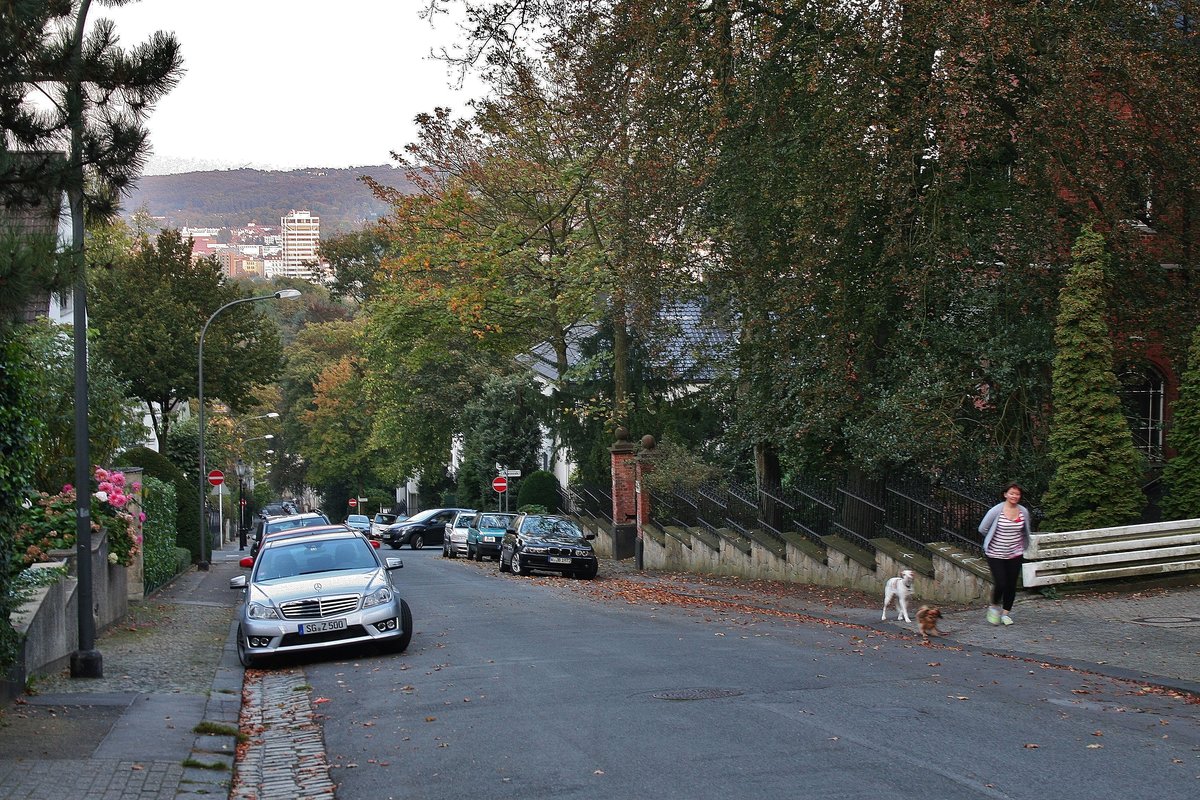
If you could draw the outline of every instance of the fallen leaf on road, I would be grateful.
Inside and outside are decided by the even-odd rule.
[[[1040,745],[1033,743],[1026,743],[1024,746],[1025,749],[1037,749],[1041,746]]]
[[[436,721],[437,718],[433,716],[429,716],[425,718],[426,723],[427,722],[431,722]]]

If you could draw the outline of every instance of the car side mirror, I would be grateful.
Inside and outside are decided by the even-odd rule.
[[[388,557],[385,561],[386,569],[391,570],[398,569],[403,567],[403,563],[402,559],[392,557]]]
[[[588,532],[584,534],[584,540],[594,540],[597,538],[595,533]]]
[[[231,578],[229,583],[230,589],[240,590],[241,589],[245,589],[247,582],[247,577],[244,575],[239,575]]]

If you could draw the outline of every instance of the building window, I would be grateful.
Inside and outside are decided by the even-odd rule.
[[[1120,392],[1124,410],[1130,426],[1135,445],[1153,463],[1162,462],[1164,442],[1164,394],[1165,382],[1163,376],[1155,367],[1148,365],[1128,365],[1119,376],[1121,387]]]

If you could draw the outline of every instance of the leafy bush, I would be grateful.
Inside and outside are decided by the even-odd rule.
[[[517,496],[517,507],[522,509],[527,506],[536,505],[544,507],[548,513],[556,513],[560,507],[560,498],[558,482],[553,473],[545,470],[536,470],[521,480]]]
[[[77,541],[76,492],[73,487],[64,486],[62,491],[53,495],[42,493],[33,498],[19,516],[14,543],[21,570],[33,563],[51,560],[50,551],[75,548]],[[95,474],[99,489],[91,495],[90,509],[91,529],[94,537],[107,530],[110,561],[129,566],[140,546],[133,514],[138,512],[129,506],[130,497],[124,493],[125,481],[123,473],[96,469]]]
[[[644,472],[642,480],[647,489],[664,492],[679,489],[693,489],[702,484],[711,482],[719,478],[720,473],[718,469],[706,463],[684,445],[665,439],[652,449],[644,449],[638,453],[638,459],[653,467]]]
[[[15,547],[11,534],[21,511],[20,503],[30,483],[35,461],[35,444],[43,424],[28,387],[33,385],[33,376],[22,365],[22,353],[17,343],[0,332],[0,669],[12,663],[17,652],[18,636],[8,620],[16,602],[12,595],[11,577],[14,571]]]
[[[176,525],[177,503],[175,487],[157,478],[146,476],[143,481],[143,509],[146,515],[143,531],[144,573],[145,590],[147,595],[154,589],[164,584],[177,574],[179,570],[176,542]],[[186,558],[184,564],[188,563],[191,558]]]
[[[183,473],[162,455],[146,447],[137,447],[124,452],[118,459],[119,463],[142,467],[144,476],[157,478],[173,486],[175,490],[176,508],[174,527],[176,533],[175,544],[189,550],[194,561],[199,558],[199,485],[187,480]]]

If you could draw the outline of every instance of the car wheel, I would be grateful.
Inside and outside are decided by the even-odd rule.
[[[394,541],[389,541],[388,543],[390,548],[396,550],[401,549],[401,546]]]
[[[254,666],[256,662],[255,658],[249,653],[248,647],[243,629],[239,626],[237,632],[237,655],[242,666],[246,668],[250,668]]]
[[[467,551],[466,556],[467,560],[475,560],[475,552],[469,542],[467,545]]]
[[[506,564],[503,558],[502,552],[498,557],[498,568],[500,573],[509,572],[511,568]]]
[[[589,580],[595,578],[597,573],[597,565],[594,564],[583,570],[578,571],[574,573],[574,578]]]
[[[411,640],[413,631],[413,627],[411,610],[405,600],[400,599],[400,623],[403,634],[398,638],[390,641],[387,645],[387,650],[392,653],[401,653],[406,650]]]
[[[484,557],[482,552],[477,547],[474,554],[475,560],[479,562],[484,562]]]
[[[410,545],[411,549],[415,550],[422,549],[424,545],[424,541],[422,535],[414,535]]]
[[[451,558],[457,558],[458,554],[456,545],[450,544],[447,550],[447,555]]]
[[[519,555],[514,552],[510,561],[511,570],[515,575],[519,575],[523,574],[523,568],[520,562]]]

